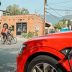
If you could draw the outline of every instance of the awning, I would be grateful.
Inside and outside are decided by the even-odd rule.
[[[50,27],[51,25],[49,23],[45,23],[45,27]]]

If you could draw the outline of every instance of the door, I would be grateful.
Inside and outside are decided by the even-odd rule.
[[[21,33],[26,33],[27,31],[27,23],[16,23],[16,35],[21,35]]]

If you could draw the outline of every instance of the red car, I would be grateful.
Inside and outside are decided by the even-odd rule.
[[[17,72],[72,72],[72,32],[64,32],[66,33],[61,33],[55,34],[57,33],[53,34],[50,34],[46,36],[41,37],[33,39],[23,43],[22,48],[17,58]]]

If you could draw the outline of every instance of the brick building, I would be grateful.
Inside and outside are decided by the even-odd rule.
[[[42,18],[40,16],[33,14],[29,14],[31,15],[22,15],[8,16],[1,16],[0,19],[0,33],[2,29],[4,23],[7,23],[10,28],[12,28],[13,35],[17,36],[15,35],[21,35],[21,33],[35,32],[36,30],[38,32],[38,36],[44,35],[43,34],[43,26],[44,22]],[[47,25],[46,24],[46,26],[47,26]]]

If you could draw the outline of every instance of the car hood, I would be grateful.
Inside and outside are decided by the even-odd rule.
[[[72,36],[72,31],[68,31],[70,32],[61,32],[57,33],[49,34],[45,36],[41,36],[39,37],[33,38],[27,41],[31,41],[40,40],[49,39],[58,38],[67,37],[67,38],[71,36]]]
[[[48,35],[35,38],[31,39],[26,42],[24,43],[26,43],[30,46],[47,46],[53,48],[57,50],[62,50],[64,48],[69,46],[71,44],[69,42],[72,36],[72,32],[63,32],[65,33],[61,33],[49,34]]]

